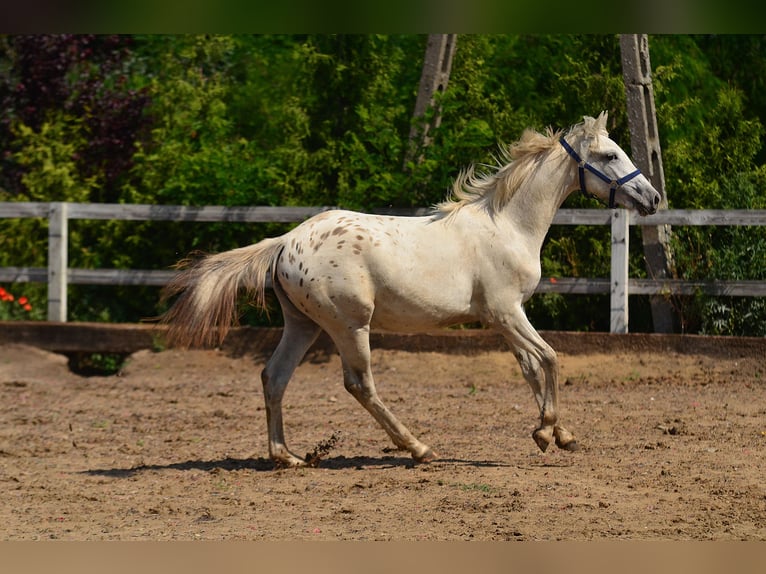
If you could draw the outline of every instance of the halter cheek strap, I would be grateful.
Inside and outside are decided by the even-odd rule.
[[[610,185],[609,208],[615,209],[616,205],[614,200],[617,188],[640,174],[640,170],[638,169],[616,180],[610,178],[596,168],[581,159],[579,155],[566,141],[562,136],[559,141],[567,152],[578,164],[578,173],[580,190],[586,197],[599,200],[597,196],[588,192],[585,183],[585,170],[589,171]]]

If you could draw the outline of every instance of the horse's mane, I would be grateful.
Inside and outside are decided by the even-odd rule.
[[[489,170],[477,174],[475,164],[461,171],[453,184],[450,197],[435,206],[439,213],[449,215],[466,205],[484,202],[487,208],[496,213],[502,209],[514,194],[536,170],[543,155],[557,146],[564,130],[555,131],[549,126],[543,134],[531,129],[526,129],[519,140],[510,146],[500,145],[499,156],[495,157],[496,166],[481,165]],[[571,127],[566,136],[585,136],[608,135],[606,131],[606,112],[602,112],[597,118],[585,117],[583,122]]]

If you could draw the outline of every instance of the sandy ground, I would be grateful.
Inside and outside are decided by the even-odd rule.
[[[130,357],[119,376],[84,378],[71,373],[63,356],[20,345],[2,345],[0,355],[0,540],[580,540],[611,539],[766,540],[766,365],[762,356],[631,352],[561,356],[562,421],[577,436],[581,449],[574,454],[552,448],[541,454],[529,436],[538,419],[533,397],[510,353],[491,351],[467,354],[381,350],[372,353],[380,396],[410,429],[441,456],[434,464],[415,465],[406,453],[394,450],[382,430],[342,387],[338,356],[316,353],[300,366],[285,396],[286,433],[291,449],[304,454],[334,441],[317,468],[275,470],[268,459],[260,375],[264,358],[216,351],[139,351]]]

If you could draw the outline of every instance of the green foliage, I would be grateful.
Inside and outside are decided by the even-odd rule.
[[[85,136],[82,131],[80,120],[59,111],[52,111],[37,130],[20,122],[13,127],[17,149],[12,157],[23,170],[22,181],[27,201],[65,201],[80,202],[89,200],[91,192],[98,183],[96,177],[82,174],[75,160],[78,152],[85,144]]]
[[[113,353],[98,353],[76,352],[68,354],[69,364],[70,370],[82,376],[107,376],[118,375],[124,366],[126,359],[125,354]],[[101,421],[96,425],[105,427],[109,425],[109,421]]]
[[[443,200],[458,170],[472,163],[492,164],[499,143],[509,144],[526,128],[564,127],[608,109],[611,137],[630,149],[618,35],[460,35],[448,85],[417,127],[430,124],[438,110],[442,123],[429,131],[430,144],[409,141],[426,40],[424,35],[312,35],[54,36],[0,37],[0,162],[0,200],[46,201],[50,200],[199,205],[333,205],[363,210],[379,207],[426,206]],[[766,60],[766,43],[758,36],[652,36],[649,43],[668,197],[672,208],[764,208],[763,126],[766,116],[762,69]],[[159,222],[75,221],[70,222],[70,266],[88,268],[165,269],[192,250],[221,251],[284,232],[288,225],[203,224]],[[677,273],[684,278],[764,278],[766,243],[762,228],[674,228]],[[609,230],[605,227],[553,227],[542,251],[543,280],[559,277],[609,277]],[[72,285],[69,292],[70,316],[78,320],[135,321],[157,313],[157,289]],[[766,322],[763,306],[753,300],[697,297],[676,300],[687,331],[754,333]],[[534,297],[527,306],[531,319],[541,328],[608,330],[607,297],[549,295]],[[0,220],[0,266],[45,266],[47,254],[44,220]],[[631,229],[631,276],[646,276],[638,228]],[[592,201],[575,194],[564,207],[593,207]],[[267,318],[249,312],[247,321],[261,323]],[[643,309],[647,301],[632,297],[631,306]]]
[[[742,76],[734,72],[739,66],[729,62],[729,74],[723,77],[714,74],[712,68],[723,66],[718,42],[714,42],[712,58],[708,58],[702,50],[711,42],[684,36],[659,37],[652,45],[655,68],[655,85],[658,95],[658,120],[664,131],[663,154],[669,203],[671,207],[691,209],[763,209],[766,205],[764,166],[757,159],[763,152],[763,121],[747,103],[748,97],[734,80]],[[766,261],[766,230],[760,227],[679,227],[673,229],[674,250],[678,275],[687,279],[740,279],[763,280]],[[766,315],[762,301],[752,298],[711,297],[700,294],[691,298],[678,298],[674,301],[680,311],[683,328],[687,331],[715,334],[763,335]],[[737,45],[740,39],[730,38]]]
[[[674,228],[674,251],[678,268],[686,279],[729,280],[766,280],[766,227],[727,226],[703,227]],[[701,333],[762,336],[766,335],[766,309],[762,299],[706,296],[700,293],[694,297],[679,301],[686,331]],[[721,181],[719,199],[721,203],[719,208],[766,209],[766,198],[763,193],[765,172],[762,168],[751,174],[739,173]]]

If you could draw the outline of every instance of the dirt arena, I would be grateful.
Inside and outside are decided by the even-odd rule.
[[[415,465],[406,453],[394,450],[383,431],[343,388],[337,355],[317,349],[298,369],[285,396],[286,435],[293,451],[322,454],[317,468],[274,470],[267,456],[265,417],[259,374],[265,357],[237,350],[135,352],[116,377],[80,377],[69,371],[66,357],[18,343],[0,345],[0,536],[1,540],[568,540],[639,539],[694,540],[766,540],[766,362],[761,344],[750,347],[706,341],[702,349],[667,350],[655,345],[561,353],[561,417],[581,445],[579,452],[539,451],[530,436],[538,421],[534,400],[511,354],[494,349],[448,352],[383,348],[372,353],[379,395],[410,429],[441,456],[434,464]]]

